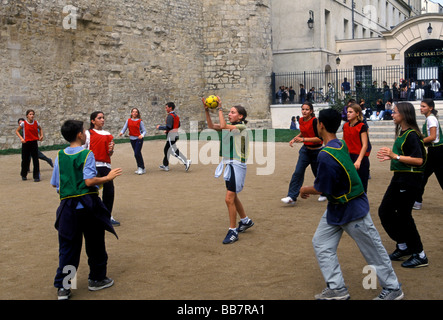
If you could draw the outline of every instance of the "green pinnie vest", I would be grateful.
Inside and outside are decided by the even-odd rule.
[[[425,163],[426,163],[427,154],[423,143],[421,139],[420,140],[421,142],[422,152],[424,156],[422,165],[418,167],[405,164],[396,159],[391,160],[390,170],[396,172],[403,172],[420,173],[424,172]],[[413,130],[408,128],[402,135],[398,136],[394,143],[392,150],[395,153],[401,156],[404,155],[403,146],[406,141],[408,134],[418,134]]]
[[[228,159],[232,159],[237,160],[243,163],[246,163],[249,155],[249,133],[246,129],[248,128],[242,123],[238,123],[240,124],[236,124],[237,129],[233,130],[222,130],[221,136],[220,147],[220,156]]]
[[[320,152],[325,152],[332,156],[343,168],[347,175],[349,183],[349,189],[347,193],[340,196],[326,194],[326,196],[331,203],[344,204],[357,197],[363,194],[364,190],[363,185],[355,167],[349,155],[349,152],[346,143],[341,139],[342,144],[341,148],[324,147]]]
[[[86,149],[74,154],[66,154],[63,149],[58,152],[58,161],[60,182],[59,183],[59,190],[60,200],[68,198],[79,197],[88,194],[98,194],[98,189],[95,187],[90,187],[86,186],[83,176],[83,171],[86,160],[91,151]]]
[[[439,123],[439,141],[436,143],[428,143],[425,145],[430,146],[439,146],[443,145],[443,136],[442,129]],[[423,125],[422,130],[424,137],[428,137],[427,128],[427,119],[426,119],[424,124]]]

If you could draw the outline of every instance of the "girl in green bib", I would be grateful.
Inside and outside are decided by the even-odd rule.
[[[424,251],[420,236],[412,215],[412,208],[421,186],[426,159],[426,151],[423,142],[421,133],[417,125],[414,106],[407,102],[400,102],[393,109],[393,120],[396,125],[396,138],[393,148],[383,147],[377,152],[377,158],[381,161],[391,160],[390,168],[393,172],[393,176],[381,203],[379,209],[379,215],[382,225],[387,233],[396,243],[396,249],[390,256],[391,260],[397,261],[409,255],[411,257],[400,265],[406,268],[424,267],[428,265],[428,260]]]
[[[222,244],[230,244],[238,241],[238,234],[245,231],[255,224],[247,215],[238,194],[243,189],[246,175],[249,140],[246,124],[247,113],[244,107],[238,105],[231,107],[228,116],[229,122],[226,122],[223,112],[221,100],[218,96],[218,105],[217,109],[218,113],[219,123],[213,123],[204,99],[202,99],[206,117],[208,128],[221,132],[220,155],[222,159],[215,172],[215,177],[220,177],[222,174],[226,184],[226,191],[225,202],[228,210],[229,220],[229,228]],[[236,225],[238,213],[240,220],[238,226]]]
[[[420,109],[421,113],[427,117],[423,125],[422,130],[424,137],[423,141],[428,148],[428,155],[423,180],[420,191],[414,204],[413,209],[419,210],[422,208],[423,194],[429,177],[434,173],[442,189],[443,189],[443,135],[441,126],[437,118],[437,110],[435,110],[435,105],[433,99],[424,99],[421,103]]]

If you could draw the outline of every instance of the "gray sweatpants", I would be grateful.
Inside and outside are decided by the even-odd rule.
[[[318,226],[312,241],[317,259],[324,278],[329,288],[334,289],[344,288],[345,284],[344,280],[337,256],[337,248],[342,235],[344,231],[355,241],[367,263],[375,269],[378,279],[382,287],[388,289],[399,289],[399,283],[396,275],[394,271],[388,254],[382,243],[378,232],[374,225],[371,217],[369,213],[364,217],[340,226],[328,224],[326,219],[327,211],[325,211]]]

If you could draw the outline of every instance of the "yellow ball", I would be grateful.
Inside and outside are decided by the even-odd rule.
[[[213,109],[217,107],[218,105],[218,100],[216,96],[214,95],[210,95],[212,96],[207,97],[205,101],[205,104],[208,108]]]

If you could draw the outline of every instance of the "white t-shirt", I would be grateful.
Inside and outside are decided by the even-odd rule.
[[[436,143],[438,143],[440,139],[439,134],[439,124],[438,120],[435,116],[431,114],[426,118],[427,130],[427,134],[429,137],[430,133],[430,128],[435,127],[437,128],[436,133],[436,139],[433,141],[431,142]]]

